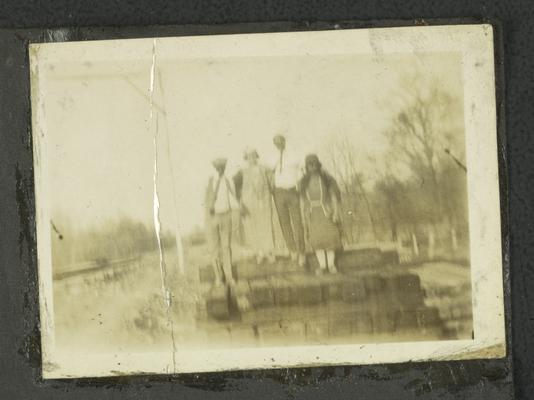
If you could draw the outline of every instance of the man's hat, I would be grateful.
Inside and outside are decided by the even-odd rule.
[[[227,163],[227,159],[223,157],[217,157],[219,158],[215,158],[212,162],[212,165],[216,168],[221,167],[225,167]]]

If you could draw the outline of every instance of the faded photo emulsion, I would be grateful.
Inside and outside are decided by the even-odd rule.
[[[505,356],[492,27],[488,25],[469,25],[141,39],[35,44],[30,47],[43,373],[45,379],[147,373],[157,374],[300,366],[356,364]]]

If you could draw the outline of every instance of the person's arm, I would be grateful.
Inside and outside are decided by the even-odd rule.
[[[213,215],[214,211],[214,205],[213,203],[214,197],[212,185],[213,185],[212,178],[209,178],[206,187],[205,191],[204,200],[205,213],[207,217]]]
[[[274,173],[272,169],[268,166],[263,164],[260,164],[260,168],[262,176],[266,185],[267,185],[268,191],[272,193],[274,184],[273,183],[273,179]]]
[[[330,183],[331,191],[333,195],[337,202],[340,202],[341,200],[341,191],[337,182],[333,176],[329,175],[330,179]]]
[[[334,223],[339,223],[341,218],[341,192],[339,187],[334,177],[329,174],[330,173],[325,172],[325,175],[328,182],[328,189],[330,198],[332,205],[333,214],[332,215],[332,219]]]
[[[296,170],[297,184],[297,191],[301,192],[302,188],[301,189],[303,179],[306,173],[304,160],[301,158],[296,157],[295,160],[296,165],[295,166]]]
[[[332,215],[332,221],[337,224],[338,223],[340,222],[341,216],[341,206],[339,201],[335,198],[332,202],[332,208],[333,212]]]
[[[228,180],[230,186],[230,194],[232,197],[234,205],[233,204],[232,209],[236,208],[239,212],[240,216],[244,217],[249,214],[248,210],[245,205],[242,201],[243,175],[242,170],[235,174],[232,180]]]
[[[241,197],[243,184],[243,173],[241,169],[233,176],[233,183],[234,185],[236,198],[239,203],[241,201]]]
[[[272,192],[274,191],[275,183],[275,171],[278,164],[278,161],[273,157],[270,161],[265,167],[266,176],[270,191]]]

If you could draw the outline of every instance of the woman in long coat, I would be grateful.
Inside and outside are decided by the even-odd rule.
[[[307,239],[310,246],[316,253],[320,268],[317,272],[322,273],[328,270],[331,273],[337,273],[335,261],[335,252],[342,247],[340,225],[340,191],[337,182],[328,172],[323,169],[317,155],[311,154],[305,158],[305,173],[299,184],[299,189]]]

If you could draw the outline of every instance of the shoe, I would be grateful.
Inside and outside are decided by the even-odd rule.
[[[332,266],[328,268],[330,273],[333,274],[337,274],[338,272],[338,271],[335,265]]]
[[[298,257],[299,257],[298,253],[294,252],[292,252],[291,251],[290,256],[291,261],[295,262],[298,261]]]
[[[305,254],[299,254],[298,257],[298,263],[299,267],[305,267],[306,263],[306,258]]]
[[[325,270],[326,269],[320,268],[319,268],[315,270],[315,275],[320,276],[322,276],[324,274]]]
[[[276,256],[273,254],[268,254],[267,257],[267,262],[270,264],[274,264],[276,261]]]

